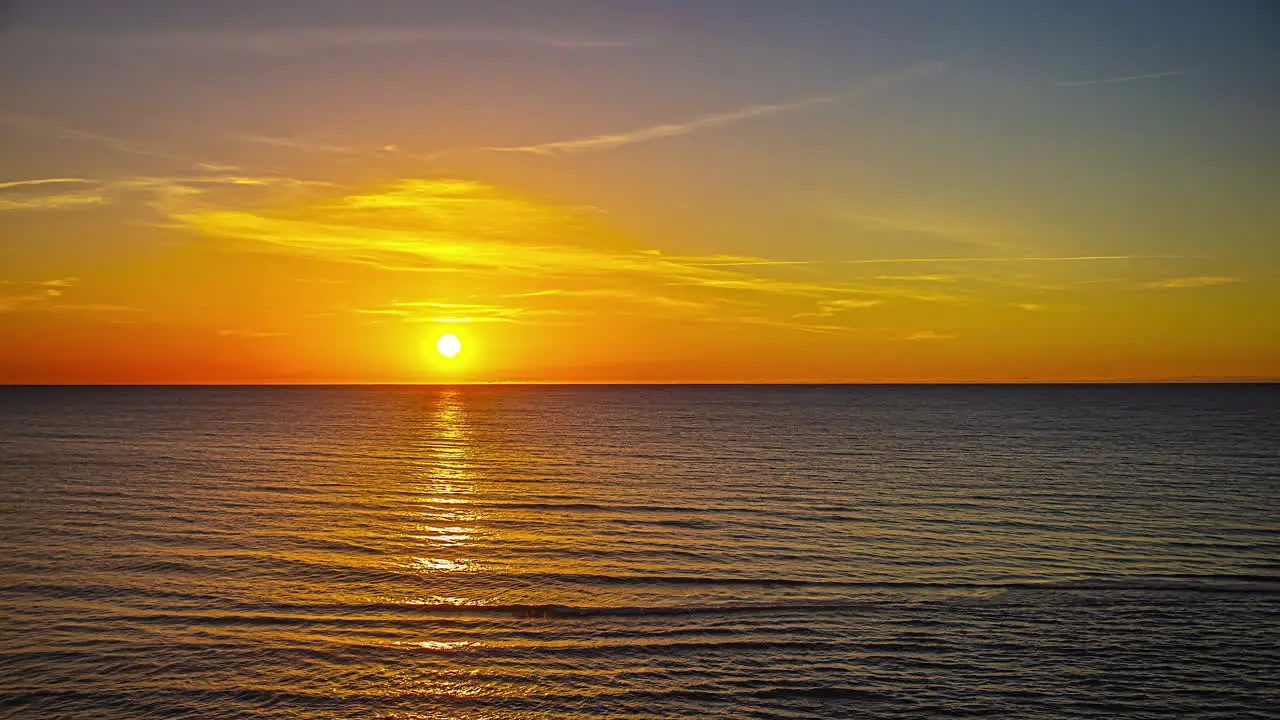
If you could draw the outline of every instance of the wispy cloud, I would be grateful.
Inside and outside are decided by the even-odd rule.
[[[303,137],[278,137],[247,134],[233,135],[234,140],[303,153],[355,159],[383,159],[391,157],[401,160],[410,160],[424,162],[430,162],[441,157],[458,153],[460,150],[445,150],[422,154],[403,151],[398,145],[388,143],[377,147],[367,147],[363,148],[337,144],[323,139]]]
[[[849,213],[842,209],[823,211],[840,223],[850,225],[860,234],[887,236],[894,240],[896,245],[900,239],[928,240],[932,246],[940,241],[947,246],[967,246],[1005,254],[1030,251],[1019,242],[1019,236],[1025,234],[1006,227],[975,225],[971,223],[906,217]]]
[[[660,307],[684,312],[709,310],[717,304],[709,301],[677,297],[671,295],[616,288],[581,288],[579,289],[551,289],[519,294],[511,297],[538,298],[588,298]]]
[[[0,285],[9,286],[27,286],[53,288],[64,288],[74,286],[80,279],[73,277],[55,279],[43,281],[2,280],[0,280]]]
[[[898,86],[943,71],[950,62],[928,62],[876,76],[847,91],[809,97],[782,103],[759,104],[672,123],[663,123],[625,131],[536,144],[508,146],[459,147],[423,154],[404,153],[395,145],[389,144],[374,150],[365,150],[316,139],[273,137],[247,134],[236,136],[239,140],[304,152],[341,156],[371,156],[395,153],[406,159],[430,161],[446,156],[475,151],[485,151],[552,156],[607,150],[619,147],[687,135],[767,116],[796,112],[834,103],[850,101],[873,92]],[[610,41],[568,41],[558,40],[551,44],[558,46],[587,47],[616,46]]]
[[[300,180],[277,176],[255,176],[225,173],[179,176],[156,176],[140,175],[108,180],[98,180],[83,178],[55,178],[22,180],[0,183],[0,212],[20,210],[55,210],[116,203],[132,194],[154,199],[168,197],[200,195],[211,187],[284,189],[332,188],[331,182]],[[62,189],[69,185],[82,186],[81,190],[69,191]]]
[[[1198,288],[1231,284],[1242,282],[1241,278],[1222,276],[1193,276],[1167,279],[1145,283],[1145,287],[1157,289],[1171,289]]]
[[[34,195],[26,194],[22,195],[0,194],[0,212],[30,210],[55,210],[104,204],[108,202],[108,198],[97,192],[56,192]]]
[[[44,131],[66,138],[86,140],[117,152],[191,164],[196,161],[146,144],[68,126],[56,121],[24,114],[11,112],[0,112],[0,123]]]
[[[69,139],[87,141],[114,152],[144,157],[192,166],[205,170],[231,171],[238,170],[236,166],[224,163],[199,160],[145,143],[73,127],[55,120],[14,112],[0,111],[0,123],[47,133]]]
[[[596,209],[555,206],[515,195],[481,183],[447,179],[409,180],[364,192],[331,191],[306,202],[264,203],[261,199],[245,202],[226,195],[230,187],[183,185],[184,192],[166,192],[153,203],[171,224],[207,237],[233,239],[244,247],[399,272],[431,272],[456,274],[475,298],[463,301],[447,296],[413,298],[362,308],[360,314],[409,322],[547,322],[570,317],[635,315],[697,321],[724,320],[802,324],[794,319],[798,313],[815,312],[824,315],[892,300],[917,298],[917,290],[825,280],[822,267],[805,272],[815,279],[799,280],[773,276],[773,260],[733,256],[734,265],[724,265],[725,257],[674,257],[651,250],[625,250]],[[268,193],[282,189],[268,184],[260,189]]]
[[[297,27],[260,30],[166,30],[125,32],[48,30],[37,28],[10,32],[11,41],[54,46],[88,46],[114,49],[287,56],[329,51],[402,48],[422,45],[455,43],[539,46],[565,50],[600,50],[628,47],[633,41],[620,37],[598,36],[579,32],[469,25],[441,25],[395,26]]]
[[[263,339],[277,337],[282,337],[286,333],[271,331],[259,331],[240,329],[223,329],[218,331],[218,336],[245,339]]]
[[[25,309],[35,304],[44,302],[49,299],[45,294],[39,293],[9,294],[0,293],[0,312],[12,312]]]
[[[36,179],[0,182],[0,190],[62,184],[92,184],[97,181],[83,178],[46,178],[42,179]]]
[[[13,288],[10,290],[0,289],[0,312],[48,312],[53,311],[127,313],[141,312],[139,308],[116,304],[85,302],[67,302],[64,297],[65,291],[79,283],[79,278],[68,277],[41,281],[0,280],[0,288]]]
[[[929,330],[915,332],[909,335],[905,339],[909,341],[937,341],[954,339],[955,335]]]
[[[682,260],[692,265],[703,267],[752,267],[813,265],[817,261],[803,260],[775,260],[745,257],[716,255],[716,256],[680,258],[671,258]]]
[[[1079,262],[1165,259],[1188,259],[1188,256],[1170,255],[1099,255],[1097,256],[1048,256],[1026,257],[943,257],[860,259],[841,261],[846,264],[886,264],[909,263],[982,263],[986,262],[1001,263],[1034,262]]]
[[[517,323],[526,322],[532,318],[560,314],[555,311],[533,309],[504,305],[480,303],[464,303],[437,301],[397,301],[384,306],[372,308],[358,308],[353,311],[358,314],[394,317],[407,322],[460,323]]]
[[[238,135],[235,139],[247,142],[305,152],[338,155],[358,155],[363,153],[355,149],[330,143],[325,141],[301,138],[286,138],[252,135]]]
[[[793,317],[798,319],[809,318],[829,318],[846,312],[874,307],[882,304],[882,300],[876,299],[864,299],[843,298],[820,302],[818,309],[812,312],[796,313]]]
[[[911,275],[884,275],[874,276],[878,280],[908,282],[954,282],[956,277],[948,275],[926,274],[913,274]]]
[[[1083,80],[1071,81],[1061,81],[1054,83],[1060,87],[1078,87],[1103,84],[1123,83],[1182,75],[1185,71],[1175,70],[1161,72]]]
[[[675,123],[664,123],[626,131],[566,140],[519,146],[499,146],[482,148],[491,151],[525,153],[548,156],[610,149],[633,144],[686,135],[765,116],[795,112],[854,98],[867,93],[900,85],[942,71],[949,63],[944,62],[921,63],[903,70],[876,76],[850,92],[813,96],[783,103],[755,105],[725,112],[711,114]]]
[[[645,252],[602,251],[592,246],[591,209],[546,206],[475,182],[439,179],[435,180],[407,180],[374,192],[343,195],[288,212],[257,212],[202,205],[201,196],[179,197],[171,204],[172,220],[203,234],[253,240],[280,250],[398,270],[499,270],[531,276],[576,276],[603,273],[658,278],[687,285],[758,286],[770,291],[785,287],[746,274],[693,266]],[[566,237],[567,230],[578,243],[573,245]]]
[[[68,304],[55,304],[45,309],[60,311],[97,312],[108,313],[133,313],[144,312],[141,308],[126,305],[106,303],[72,303]]]
[[[852,267],[899,263],[994,263],[1027,264],[1128,262],[1176,256],[1106,255],[872,259],[822,262],[733,255],[668,255],[653,249],[632,249],[599,209],[551,204],[482,183],[448,178],[412,179],[362,190],[282,178],[211,174],[186,177],[139,177],[118,181],[107,189],[118,194],[134,192],[160,216],[160,223],[210,239],[234,241],[226,247],[274,253],[400,273],[441,273],[439,282],[422,283],[424,292],[361,305],[356,314],[398,322],[557,323],[608,317],[631,317],[698,322],[754,322],[822,332],[853,328],[866,321],[865,310],[878,306],[933,302],[972,307],[989,299],[971,280],[933,267],[920,272],[854,273]],[[1220,278],[1175,278],[1169,286],[1189,287],[1223,282]],[[467,295],[439,291],[440,287],[465,288]],[[22,186],[31,189],[60,187],[53,183]]]
[[[24,210],[51,210],[102,204],[108,200],[100,191],[101,183],[85,178],[57,177],[0,182],[0,212]],[[78,191],[67,191],[66,186],[90,186]]]
[[[685,135],[716,127],[759,117],[800,110],[834,102],[836,98],[832,96],[816,96],[801,100],[780,104],[756,105],[732,111],[708,115],[678,123],[666,123],[618,133],[598,135],[577,139],[522,146],[484,148],[492,151],[527,153],[541,155],[552,155],[608,149],[648,141]]]

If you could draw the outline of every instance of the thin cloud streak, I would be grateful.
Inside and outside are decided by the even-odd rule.
[[[636,143],[689,134],[706,129],[763,116],[795,111],[835,102],[836,98],[832,96],[817,96],[790,103],[753,106],[734,111],[710,115],[680,123],[662,124],[616,134],[598,135],[579,139],[524,146],[506,147],[487,147],[483,149],[500,152],[515,152],[551,156],[551,155],[607,149]]]
[[[92,303],[77,303],[75,304],[60,304],[52,306],[46,309],[57,311],[90,312],[115,313],[139,313],[144,312],[142,308],[124,305],[114,304]]]
[[[691,134],[772,115],[801,111],[815,107],[852,100],[869,93],[894,87],[940,72],[950,66],[950,61],[934,61],[920,64],[901,70],[878,75],[847,92],[815,96],[785,103],[755,105],[730,111],[708,115],[677,123],[665,123],[627,131],[530,145],[447,148],[423,154],[402,152],[395,144],[389,144],[373,152],[314,140],[246,135],[235,136],[237,140],[321,154],[370,157],[393,152],[406,159],[430,162],[447,156],[480,151],[527,154],[548,157],[603,150]],[[613,44],[592,41],[588,47]]]
[[[1014,238],[1022,233],[1009,228],[975,226],[962,224],[924,222],[889,216],[849,214],[840,210],[832,214],[837,220],[855,225],[862,232],[924,237],[949,243],[985,248],[989,251],[1006,253],[1015,252],[1019,249]]]
[[[686,135],[721,126],[738,123],[755,118],[798,111],[851,99],[873,91],[891,88],[942,71],[950,62],[931,62],[919,64],[902,70],[876,76],[850,92],[815,96],[785,103],[756,105],[726,112],[712,114],[677,123],[665,123],[618,133],[604,134],[568,140],[520,146],[489,146],[481,149],[499,152],[512,152],[549,156],[609,149],[644,142]]]
[[[73,207],[104,204],[109,201],[103,194],[100,187],[90,188],[86,191],[68,191],[60,188],[67,185],[100,185],[97,181],[81,178],[47,178],[43,179],[22,180],[0,183],[0,212],[31,210],[55,210]],[[49,188],[59,188],[50,192]]]
[[[1159,289],[1173,289],[1198,288],[1232,284],[1242,282],[1241,278],[1222,276],[1196,276],[1190,277],[1174,278],[1146,283],[1144,287]]]
[[[226,187],[288,189],[296,194],[304,189],[333,188],[333,184],[325,181],[303,180],[277,176],[254,176],[221,173],[206,175],[174,176],[132,176],[111,180],[100,180],[84,178],[57,178],[17,181],[0,184],[0,212],[27,210],[61,210],[93,205],[110,205],[120,202],[132,194],[150,198],[150,206],[157,207],[178,198],[198,195],[214,187]],[[81,184],[90,186],[81,191],[46,190],[65,184]]]
[[[398,301],[386,306],[374,308],[358,308],[352,311],[359,315],[388,316],[410,323],[500,323],[525,324],[532,318],[564,315],[559,310],[525,308],[502,305],[474,303],[456,303],[432,301]]]
[[[913,333],[903,338],[908,341],[935,341],[950,340],[955,338],[953,334],[939,332],[930,330],[926,330]]]
[[[930,263],[951,262],[968,263],[991,262],[1073,262],[1106,261],[1162,259],[1193,259],[1193,256],[1166,255],[1108,255],[1106,256],[1070,256],[1048,257],[972,257],[964,258],[944,257],[920,258],[868,259],[838,261],[844,264],[884,264],[907,263]]]
[[[243,55],[290,56],[337,50],[400,48],[443,43],[473,43],[507,45],[526,45],[565,50],[604,50],[628,47],[633,43],[626,39],[526,29],[443,24],[400,27],[384,26],[356,27],[301,27],[256,31],[169,30],[114,33],[104,32],[75,32],[34,29],[11,33],[12,41],[49,46],[77,46],[148,51],[212,52]]]
[[[96,181],[84,178],[46,178],[42,179],[22,180],[15,181],[0,182],[0,190],[13,188],[59,184],[94,184]]]
[[[360,151],[351,148],[333,144],[320,140],[312,140],[296,138],[285,138],[251,135],[236,135],[235,139],[245,142],[283,148],[303,152],[310,152],[335,155],[360,155]]]
[[[817,311],[797,313],[791,317],[796,319],[811,318],[829,318],[849,311],[870,308],[882,304],[882,300],[872,299],[838,299],[821,303]]]
[[[445,150],[424,154],[405,152],[396,144],[388,143],[376,148],[359,148],[335,144],[323,140],[300,137],[277,137],[247,134],[232,135],[234,140],[304,153],[356,159],[378,159],[394,157],[404,160],[413,160],[429,162],[448,155],[457,153],[459,150]]]
[[[112,151],[129,154],[204,168],[217,167],[226,169],[236,167],[222,163],[202,161],[133,141],[68,126],[56,121],[24,114],[0,111],[0,123],[51,133],[65,138],[90,141]]]
[[[594,288],[590,289],[554,289],[529,292],[508,296],[514,298],[539,298],[552,297],[561,298],[584,297],[643,304],[685,310],[703,310],[713,307],[715,303],[671,297],[667,295],[638,293],[632,290],[625,290],[613,288]]]
[[[693,257],[689,258],[673,257],[669,259],[684,261],[690,265],[702,267],[732,267],[809,265],[816,264],[816,261],[804,260],[775,260],[759,258],[728,256],[712,256],[708,257]]]
[[[875,276],[873,279],[889,281],[918,282],[953,282],[957,279],[952,276],[942,275],[920,274],[914,275],[885,275]]]
[[[107,199],[97,195],[77,194],[60,194],[35,198],[13,199],[0,198],[0,212],[32,210],[58,210],[77,207],[82,207],[107,204]]]
[[[1180,70],[1162,72],[1095,79],[1076,81],[1061,81],[1054,83],[1059,87],[1079,87],[1103,84],[1114,84],[1176,76],[1185,74]]]
[[[283,337],[287,334],[282,332],[266,331],[258,331],[238,329],[222,329],[217,332],[218,337],[245,339],[250,340]]]

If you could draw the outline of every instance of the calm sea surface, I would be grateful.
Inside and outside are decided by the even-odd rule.
[[[1280,385],[1201,386],[816,387],[6,388],[0,400],[0,718],[935,718],[1261,718],[1280,714]]]

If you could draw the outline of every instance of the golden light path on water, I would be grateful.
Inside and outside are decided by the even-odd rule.
[[[415,474],[416,510],[409,519],[406,547],[417,549],[418,554],[406,556],[400,566],[403,572],[420,574],[427,582],[443,574],[471,572],[482,566],[468,554],[469,542],[480,530],[472,523],[483,518],[470,508],[475,491],[476,475],[469,461],[472,450],[464,395],[455,387],[443,387],[436,396],[429,413],[419,427],[421,463]],[[482,642],[425,637],[419,640],[394,640],[391,644],[413,651],[448,652],[483,646]],[[462,697],[487,694],[481,686],[464,683],[441,683],[430,679],[421,691],[431,694],[447,694]],[[486,603],[480,598],[432,595],[402,601],[407,605],[480,605]],[[451,356],[458,351],[446,352],[443,337],[438,345],[442,355]]]
[[[415,517],[411,539],[420,543],[422,555],[412,557],[409,563],[410,569],[429,574],[467,572],[478,568],[477,560],[465,555],[478,529],[472,522],[483,519],[471,507],[477,478],[469,463],[471,448],[465,400],[458,388],[443,388],[435,399],[432,412],[424,428],[424,465],[421,470],[420,503],[423,509]],[[473,599],[458,604],[477,604]],[[432,602],[440,602],[440,598],[433,598]]]

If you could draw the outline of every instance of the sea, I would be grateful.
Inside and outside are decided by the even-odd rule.
[[[68,387],[0,387],[0,718],[486,719],[513,718],[1280,718],[1280,384],[1171,385]]]

